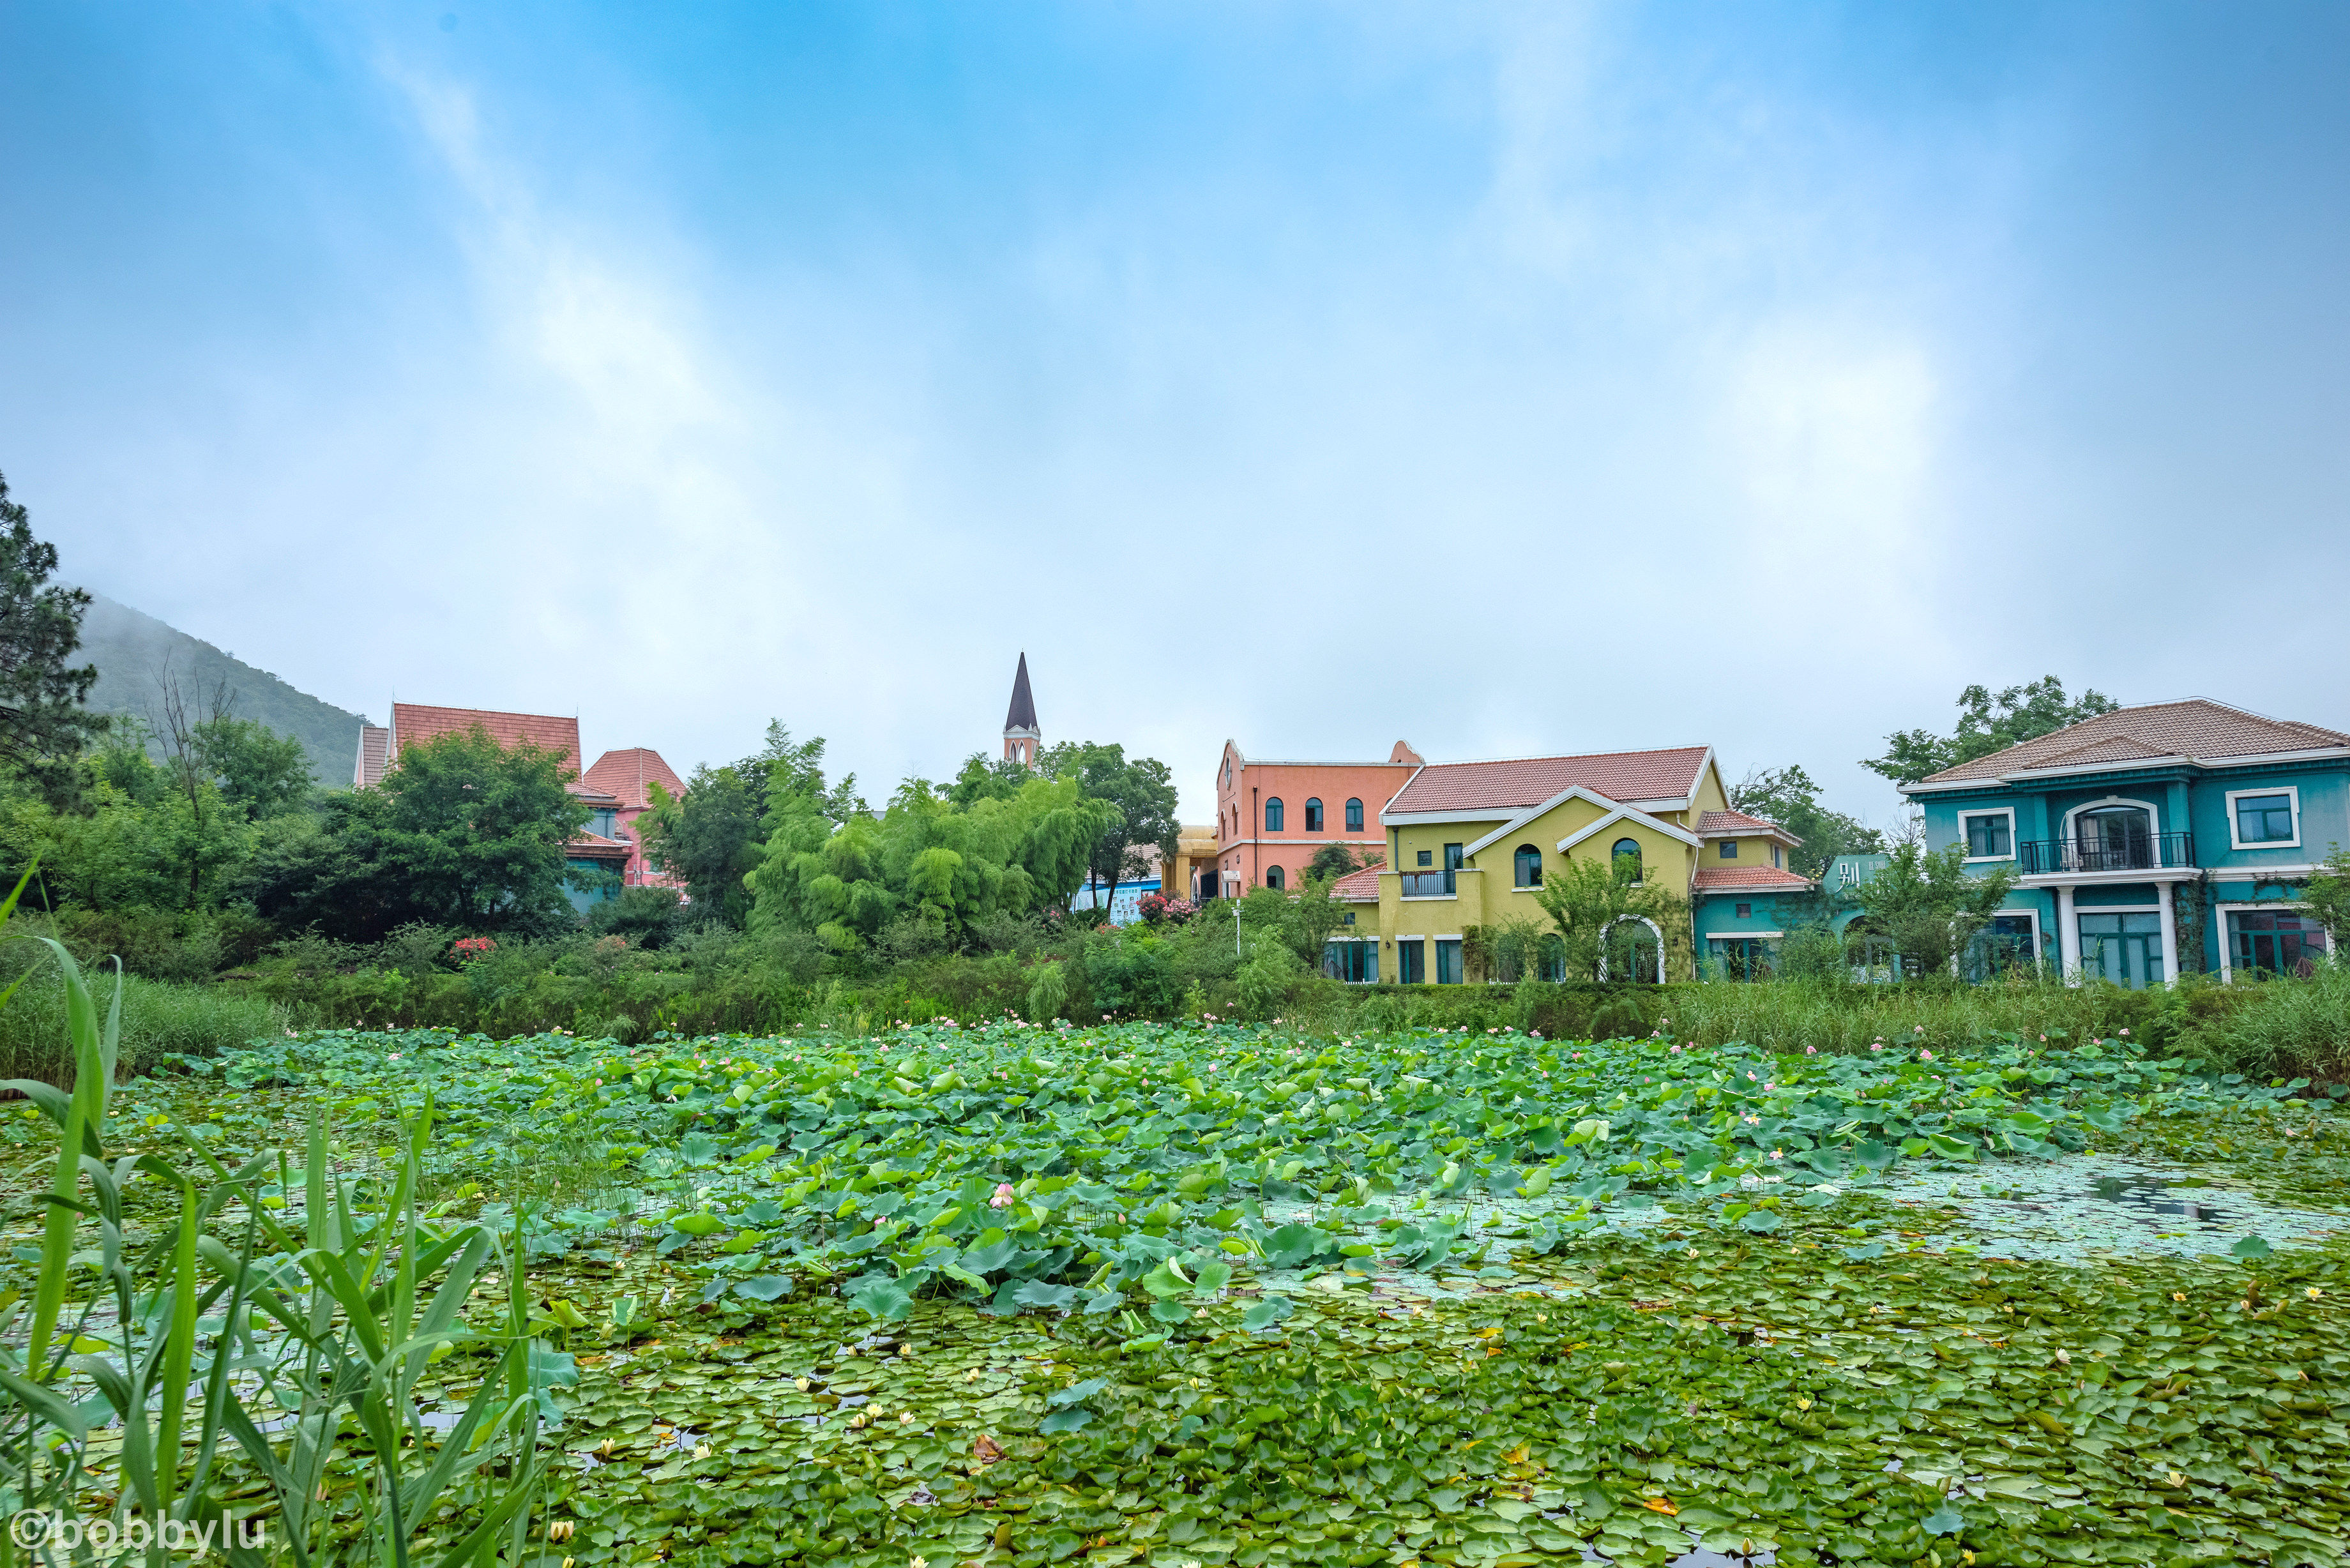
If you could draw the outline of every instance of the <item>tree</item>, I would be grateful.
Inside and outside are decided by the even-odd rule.
[[[1799,763],[1783,767],[1751,770],[1731,793],[1731,805],[1738,811],[1775,823],[1804,842],[1788,856],[1790,868],[1816,881],[1838,855],[1856,852],[1883,853],[1886,847],[1883,835],[1853,816],[1828,809],[1819,800],[1819,788]]]
[[[682,878],[696,913],[738,928],[746,925],[752,899],[743,879],[759,863],[764,840],[762,829],[763,804],[736,765],[712,767],[705,763],[694,770],[682,797],[671,797],[657,781],[650,788],[650,803],[633,826],[645,856],[669,874]]]
[[[781,779],[792,802],[806,801],[816,816],[836,827],[867,808],[857,794],[854,774],[827,787],[822,765],[827,742],[820,737],[796,742],[779,721],[770,721],[763,749],[731,764],[697,766],[681,798],[672,798],[656,783],[650,805],[634,825],[644,855],[686,882],[695,920],[715,918],[738,928],[748,924],[754,898],[744,878],[762,864],[772,822],[773,784]]]
[[[967,807],[984,798],[1008,798],[1016,794],[1034,772],[1017,758],[991,758],[975,752],[966,758],[946,796],[958,806]]]
[[[1354,846],[1342,842],[1330,842],[1318,846],[1303,870],[1307,880],[1332,881],[1358,870],[1385,864],[1383,852],[1372,850],[1358,856]]]
[[[1548,875],[1534,895],[1558,930],[1565,975],[1571,979],[1598,979],[1605,961],[1608,979],[1632,979],[1629,950],[1619,944],[1626,934],[1617,929],[1627,922],[1654,926],[1659,935],[1688,929],[1688,903],[1654,878],[1642,878],[1637,858],[1627,855],[1603,862],[1595,858],[1571,858],[1558,870]],[[1660,979],[1666,953],[1658,954]]]
[[[55,547],[33,535],[27,508],[10,500],[5,476],[0,476],[0,763],[25,778],[53,805],[75,802],[82,775],[77,765],[83,747],[106,728],[106,719],[81,707],[99,674],[94,665],[70,667],[67,661],[79,645],[81,621],[90,601],[88,592],[50,583],[58,560]]]
[[[565,790],[569,776],[561,753],[528,746],[504,749],[479,726],[406,747],[379,789],[328,794],[317,814],[289,815],[272,824],[255,855],[246,888],[259,912],[286,927],[313,926],[342,940],[372,941],[415,919],[493,934],[535,934],[571,924],[566,846],[585,828],[588,810]]]
[[[249,825],[288,807],[309,792],[311,777],[306,751],[300,742],[280,737],[258,723],[234,719],[224,682],[207,692],[184,688],[167,664],[158,674],[159,715],[150,717],[165,755],[161,774],[171,783],[176,831],[171,835],[185,879],[185,904],[192,909],[205,904],[205,878],[226,873],[249,849]]]
[[[1946,738],[1918,728],[1887,736],[1887,753],[1861,764],[1898,784],[1907,784],[2119,708],[2119,703],[2094,690],[2085,690],[2077,701],[2068,701],[2062,682],[2051,674],[2039,680],[1993,692],[1982,685],[1968,686],[1958,698],[1960,718],[1954,732]]]
[[[305,745],[297,738],[281,735],[256,722],[223,715],[198,724],[193,736],[196,757],[229,807],[251,823],[298,806],[314,786]]]
[[[1116,810],[1087,852],[1087,874],[1106,887],[1113,888],[1126,869],[1129,846],[1153,846],[1161,856],[1173,856],[1180,828],[1177,819],[1178,794],[1167,764],[1150,758],[1126,759],[1122,744],[1066,742],[1047,749],[1040,760],[1040,770],[1049,778],[1073,778],[1086,798],[1105,803]]]
[[[2315,867],[2315,873],[2296,889],[2313,917],[2326,929],[2336,961],[2340,963],[2345,944],[2350,944],[2350,850],[2333,844],[2327,856]]]
[[[861,952],[902,919],[912,924],[898,935],[959,950],[993,914],[1024,914],[1046,906],[1065,907],[1086,873],[1088,850],[1117,820],[1116,807],[1084,797],[1075,778],[1031,777],[1014,796],[978,799],[966,810],[920,779],[907,780],[879,817],[862,810],[834,826],[814,782],[781,770],[771,779],[768,835],[761,864],[751,875],[754,930],[812,932],[828,951],[843,955]]]
[[[1958,843],[1940,852],[1928,851],[1916,843],[1904,843],[1892,849],[1887,864],[1859,887],[1853,899],[1860,905],[1874,933],[1889,940],[1910,977],[1942,973],[1997,912],[2015,883],[2013,868],[2002,867],[1981,876],[1970,875],[1965,865],[1966,845]]]

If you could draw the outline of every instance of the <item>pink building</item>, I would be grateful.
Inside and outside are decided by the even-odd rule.
[[[623,885],[663,887],[682,890],[682,882],[646,860],[635,822],[651,805],[650,786],[657,782],[671,800],[681,798],[686,787],[658,752],[644,747],[605,752],[583,777],[583,784],[617,802],[616,820],[617,835],[630,845],[630,856],[623,873]]]
[[[1384,854],[1385,837],[1378,815],[1423,761],[1405,742],[1399,741],[1385,762],[1268,761],[1248,759],[1229,741],[1217,771],[1217,871],[1198,880],[1222,883],[1194,889],[1193,898],[1232,897],[1257,886],[1293,887],[1317,848],[1333,842],[1348,844],[1359,859]]]
[[[650,784],[656,781],[674,798],[685,794],[685,786],[657,752],[643,748],[608,751],[582,774],[583,756],[577,718],[394,702],[389,727],[363,727],[355,769],[354,788],[378,788],[404,749],[447,733],[482,729],[503,748],[528,744],[560,755],[567,793],[590,811],[588,829],[566,846],[567,858],[620,872],[623,886],[683,887],[647,864],[633,823],[650,805]]]

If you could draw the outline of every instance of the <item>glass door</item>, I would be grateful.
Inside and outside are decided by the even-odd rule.
[[[2150,913],[2082,914],[2078,917],[2083,977],[2089,980],[2105,980],[2129,989],[2145,989],[2165,981],[2160,933],[2160,915]]]
[[[2142,869],[2152,866],[2152,826],[2147,811],[2137,806],[2113,806],[2085,812],[2075,818],[2076,842],[2081,871]]]

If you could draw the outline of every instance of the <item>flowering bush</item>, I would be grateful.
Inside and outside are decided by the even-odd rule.
[[[493,939],[486,937],[468,937],[460,939],[452,944],[452,954],[461,965],[483,957],[495,950],[497,945]]]
[[[1169,898],[1158,891],[1144,894],[1139,902],[1139,913],[1145,922],[1155,925],[1164,922],[1180,925],[1191,919],[1198,912],[1198,906],[1191,900],[1182,898]]]

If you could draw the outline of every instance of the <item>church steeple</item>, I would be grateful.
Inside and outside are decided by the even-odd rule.
[[[1024,651],[1020,656],[1003,732],[1003,755],[1006,760],[1016,760],[1027,766],[1035,766],[1042,741]]]

